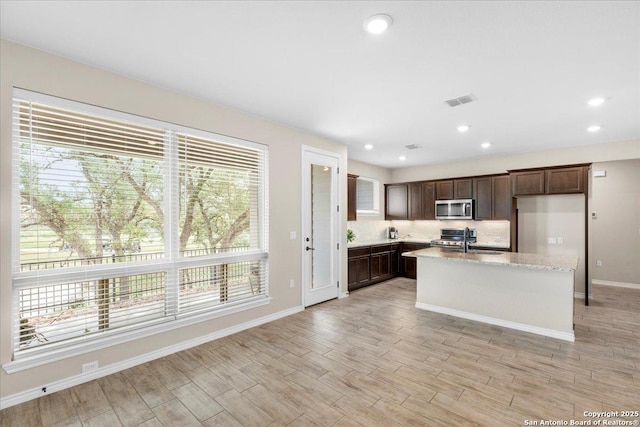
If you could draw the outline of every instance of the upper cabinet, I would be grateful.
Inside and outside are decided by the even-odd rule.
[[[408,184],[408,220],[417,220],[424,219],[423,192],[422,182],[417,182]]]
[[[385,220],[404,220],[408,219],[408,184],[385,184]]]
[[[545,193],[545,174],[544,170],[537,170],[533,171],[511,172],[512,192],[513,196],[522,195],[539,195]]]
[[[432,181],[421,182],[422,192],[422,207],[423,205],[422,219],[427,220],[435,220],[435,211],[436,189],[436,183]]]
[[[435,181],[436,187],[436,196],[437,200],[449,200],[454,198],[453,193],[454,195],[454,189],[453,180],[445,180],[441,181]]]
[[[570,167],[572,168],[550,169],[546,169],[546,194],[552,194],[581,193],[585,193],[585,184],[588,169],[585,167]]]
[[[528,195],[557,194],[585,193],[588,170],[588,164],[565,167],[556,167],[527,170],[511,171],[512,190],[513,196]]]
[[[348,210],[347,221],[357,221],[357,181],[358,175],[349,174],[347,175],[348,183]]]
[[[476,203],[476,214],[475,218],[481,220],[506,220],[510,219],[511,213],[511,196],[509,182],[509,175],[505,174],[503,175],[478,177],[473,179],[474,192]]]
[[[465,178],[461,179],[456,179],[436,181],[435,183],[436,187],[436,194],[437,200],[465,199],[469,199],[473,198],[473,183],[472,178]]]

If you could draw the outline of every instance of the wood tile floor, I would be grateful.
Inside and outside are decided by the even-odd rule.
[[[588,307],[576,300],[576,343],[570,343],[415,309],[415,280],[395,279],[353,292],[350,297],[314,306],[301,313],[29,402],[0,411],[1,426],[81,425],[88,426],[401,426],[480,425],[492,426],[525,425],[525,420],[604,420],[584,416],[585,411],[640,411],[640,290],[595,286],[593,304]]]

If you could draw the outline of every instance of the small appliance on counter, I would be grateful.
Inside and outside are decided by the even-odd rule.
[[[397,229],[394,227],[390,227],[389,230],[389,239],[398,239],[399,234]]]
[[[445,248],[459,249],[464,247],[465,237],[465,229],[459,228],[446,228],[441,230],[441,235],[440,239],[433,240],[430,242],[432,246],[444,247]],[[473,243],[477,242],[477,238],[476,229],[472,228],[468,228],[467,243]]]

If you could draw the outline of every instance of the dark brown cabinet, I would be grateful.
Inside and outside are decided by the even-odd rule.
[[[416,279],[417,275],[417,262],[416,258],[412,257],[402,257],[402,263],[401,276],[409,278]],[[427,243],[403,243],[402,252],[407,252],[422,249],[428,248],[430,245]]]
[[[371,254],[371,247],[362,247],[356,248],[348,249],[348,289],[353,290],[370,284],[371,278],[370,268]]]
[[[583,167],[570,167],[572,168],[550,169],[546,169],[546,194],[585,193],[585,188],[586,174],[587,168]]]
[[[371,247],[371,281],[378,281],[386,279],[390,277],[390,259],[391,245],[378,245]]]
[[[423,190],[422,183],[418,182],[408,184],[408,220],[419,220],[424,218],[423,199]]]
[[[523,195],[539,195],[545,193],[545,170],[535,170],[533,171],[529,171],[515,172],[511,173],[512,189],[512,193],[514,196]]]
[[[509,183],[509,175],[502,175],[498,176],[489,176],[474,178],[473,181],[476,204],[476,214],[475,218],[481,220],[506,220],[510,219],[511,211],[511,197]]]
[[[473,182],[471,178],[467,179],[457,179],[453,180],[454,186],[454,199],[473,199],[473,187],[472,182]]]
[[[386,280],[401,275],[405,277],[416,278],[416,259],[400,256],[404,252],[426,248],[430,246],[428,243],[393,243],[353,248],[348,248],[348,290],[351,291]]]
[[[512,192],[513,196],[528,195],[559,194],[586,193],[586,184],[587,179],[588,165],[576,165],[567,167],[556,167],[527,170],[511,171]]]
[[[422,219],[427,220],[435,220],[435,210],[436,190],[436,186],[435,182],[422,182],[422,206],[423,210],[422,215]]]
[[[349,174],[347,175],[348,183],[348,210],[347,221],[357,221],[357,181],[358,175]]]
[[[407,184],[385,184],[385,220],[406,220],[408,217],[408,188]]]
[[[465,178],[461,179],[456,179],[436,181],[436,196],[438,200],[465,199],[469,199],[473,198],[473,183],[471,178]]]
[[[453,180],[445,180],[441,181],[435,181],[436,187],[436,196],[437,200],[450,200],[454,198],[454,189]]]

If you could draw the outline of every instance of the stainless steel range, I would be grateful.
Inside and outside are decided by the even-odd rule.
[[[446,228],[441,230],[441,235],[440,239],[433,240],[430,242],[431,246],[435,246],[454,249],[463,249],[465,240],[465,230],[469,230],[466,239],[467,243],[475,243],[477,240],[476,230],[473,228],[464,229],[460,228]]]

